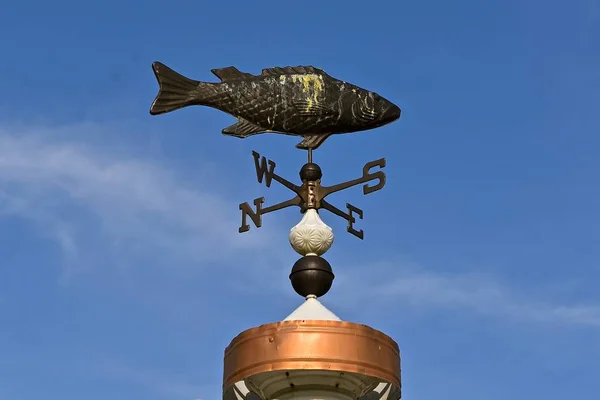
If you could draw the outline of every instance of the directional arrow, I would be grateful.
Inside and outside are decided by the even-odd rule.
[[[302,185],[298,186],[275,173],[276,163],[252,150],[258,182],[270,187],[273,180],[294,192],[296,196],[289,200],[267,207],[263,207],[264,197],[257,198],[253,201],[254,209],[246,202],[239,205],[242,216],[242,223],[239,229],[240,233],[249,231],[248,216],[257,228],[262,227],[262,215],[292,206],[299,206],[304,213],[307,209],[324,209],[348,221],[347,231],[362,240],[364,236],[363,231],[353,228],[357,217],[362,220],[364,214],[362,210],[348,203],[346,205],[347,213],[325,201],[325,197],[330,194],[344,190],[357,185],[363,184],[363,194],[369,194],[382,189],[386,182],[386,174],[380,169],[385,167],[386,163],[384,158],[366,163],[363,168],[363,175],[359,178],[331,186],[322,186],[320,178],[315,180],[303,179]],[[371,172],[374,167],[380,167],[379,171]],[[376,184],[371,186],[367,183],[377,180]],[[312,164],[310,156],[309,163],[320,170],[316,164]]]

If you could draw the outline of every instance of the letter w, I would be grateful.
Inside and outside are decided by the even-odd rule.
[[[259,162],[260,154],[252,150],[252,154],[254,158],[258,182],[261,183],[263,182],[263,178],[265,178],[265,183],[267,187],[270,187],[273,178],[275,166],[276,166],[275,162],[268,160],[264,157],[261,158],[260,163]],[[269,168],[267,168],[267,163],[268,165]]]

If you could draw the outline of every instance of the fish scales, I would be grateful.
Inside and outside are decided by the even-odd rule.
[[[299,114],[294,102],[306,103],[309,110],[312,104],[318,104],[323,98],[323,83],[314,83],[319,81],[319,77],[306,77],[295,75],[278,79],[273,77],[259,78],[252,80],[227,83],[221,83],[222,90],[227,96],[227,102],[220,96],[211,101],[211,105],[215,106],[219,103],[220,109],[230,114],[236,114],[246,120],[253,121],[258,125],[274,130],[292,130],[296,133],[319,133],[318,129],[313,129],[324,117],[317,115],[310,115],[304,116]],[[337,106],[337,97],[334,102],[328,102]]]

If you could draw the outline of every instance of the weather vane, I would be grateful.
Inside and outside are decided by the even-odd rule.
[[[363,219],[363,211],[347,202],[346,213],[325,200],[328,195],[363,183],[363,193],[368,194],[382,189],[385,184],[385,173],[381,170],[372,171],[375,167],[384,168],[386,164],[384,158],[366,163],[360,178],[331,186],[321,186],[322,170],[313,160],[312,154],[330,135],[369,130],[392,122],[400,117],[401,111],[399,107],[375,93],[332,77],[320,69],[310,66],[304,66],[263,69],[261,75],[252,75],[231,67],[211,70],[222,82],[212,83],[192,80],[176,72],[160,62],[154,62],[153,69],[159,84],[159,91],[150,109],[152,115],[167,113],[187,106],[198,105],[216,108],[238,118],[236,123],[223,129],[223,134],[240,138],[269,132],[302,137],[304,139],[295,146],[308,151],[308,161],[300,170],[301,186],[296,185],[274,173],[276,163],[252,151],[259,184],[264,181],[269,188],[273,179],[295,193],[292,199],[267,207],[263,207],[264,197],[254,199],[254,209],[247,203],[240,204],[242,222],[239,233],[249,231],[248,216],[257,228],[262,225],[262,215],[291,206],[298,206],[302,211],[324,209],[348,221],[348,232],[359,238],[363,239],[363,231],[355,229],[356,216]]]
[[[264,208],[264,197],[255,199],[253,208],[248,202],[240,204],[242,222],[238,232],[247,232],[250,228],[248,218],[257,227],[261,227],[263,214],[297,205],[303,214],[302,220],[289,231],[289,241],[293,249],[302,256],[292,266],[289,277],[293,289],[306,300],[284,320],[248,329],[236,336],[225,350],[223,373],[223,400],[265,400],[326,399],[349,400],[401,400],[400,349],[392,338],[366,325],[343,321],[317,300],[330,290],[335,276],[331,264],[321,256],[333,245],[333,231],[320,218],[318,210],[325,209],[348,221],[348,232],[361,239],[364,232],[355,228],[356,218],[363,219],[363,210],[346,203],[347,212],[340,210],[325,199],[328,195],[361,184],[365,195],[382,189],[386,182],[384,158],[366,163],[362,169],[362,177],[330,186],[322,186],[322,170],[313,160],[313,153],[330,135],[372,129],[399,119],[401,111],[398,107],[377,94],[331,77],[322,70],[309,66],[264,69],[258,76],[241,72],[234,67],[211,70],[220,79],[220,83],[193,81],[157,62],[152,65],[160,88],[150,110],[151,114],[161,114],[192,105],[201,105],[216,108],[236,117],[238,122],[222,130],[223,134],[242,138],[261,133],[270,132],[303,137],[296,147],[307,150],[308,159],[299,172],[301,183],[296,185],[275,173],[276,163],[252,151],[257,179],[269,188],[274,181],[294,192],[294,198]]]

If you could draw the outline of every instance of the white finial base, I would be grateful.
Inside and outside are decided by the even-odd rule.
[[[318,213],[315,209],[308,209],[299,223],[290,230],[289,239],[291,245],[294,250],[303,256],[312,255],[320,256],[330,249],[333,243],[334,237],[331,227],[327,226],[321,219]]]

